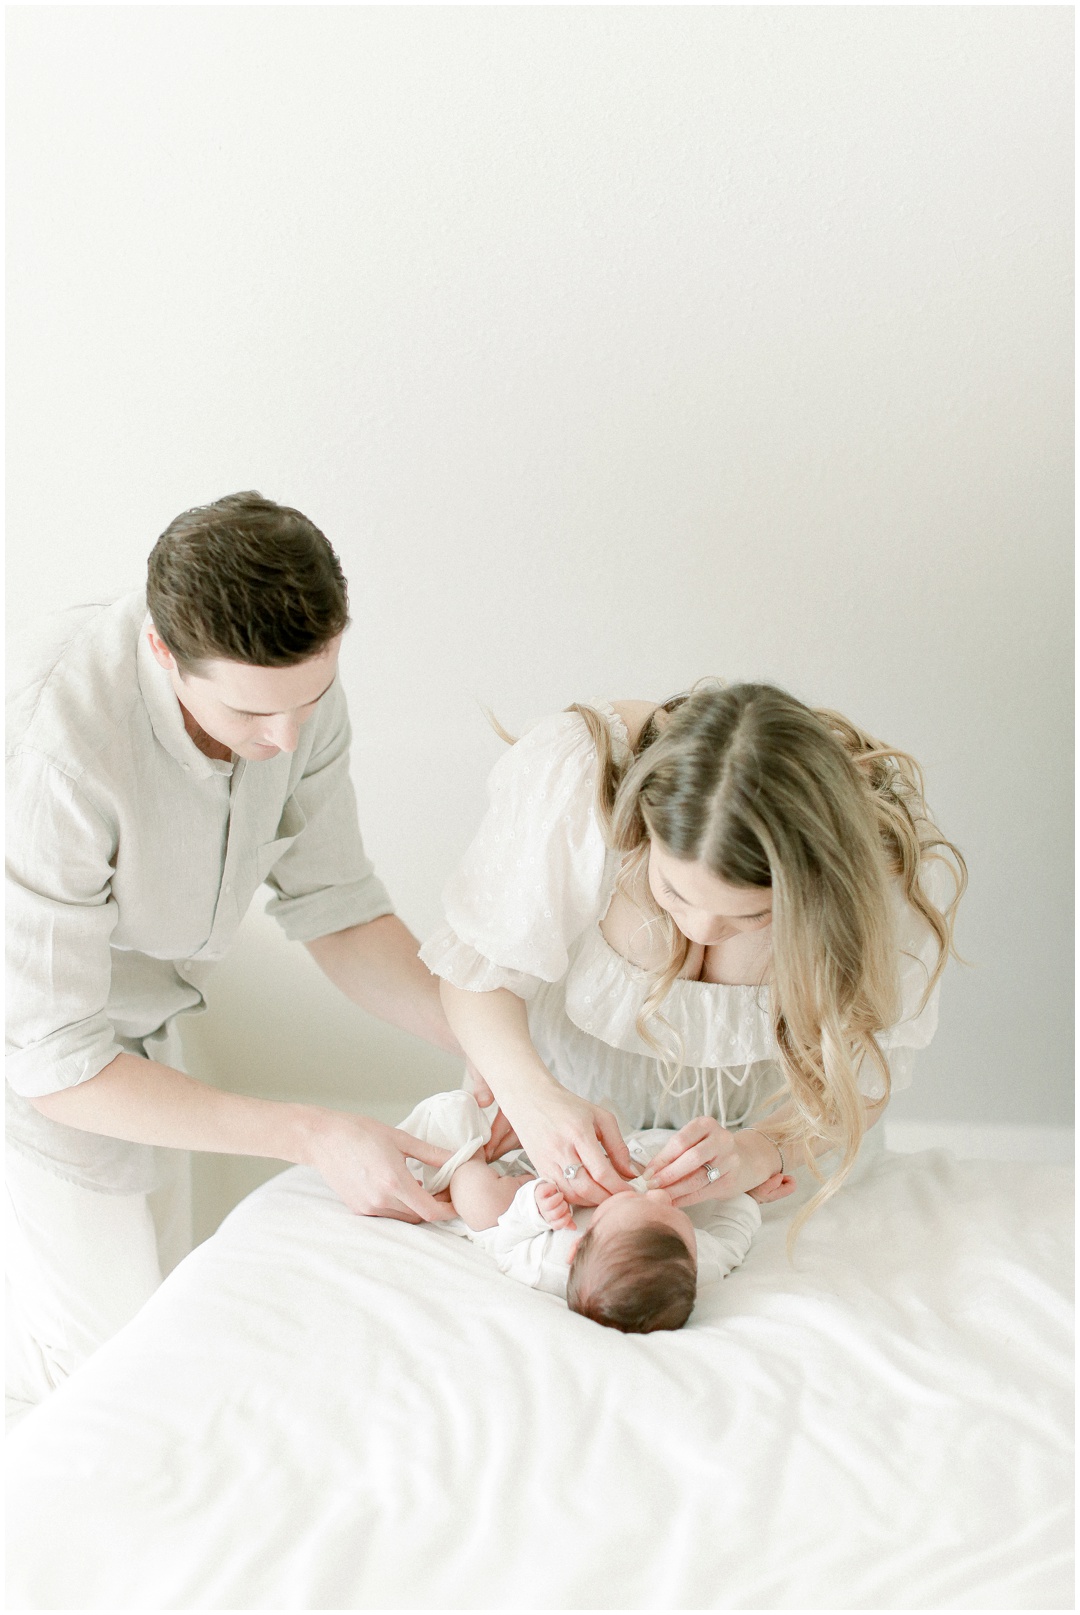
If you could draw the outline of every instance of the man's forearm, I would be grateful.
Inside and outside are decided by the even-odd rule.
[[[445,1016],[439,996],[439,982],[418,958],[419,944],[399,918],[390,915],[309,941],[305,946],[330,980],[351,1000],[382,1019],[400,1027],[449,1052],[460,1055],[461,1050]]]
[[[134,1142],[177,1148],[265,1157],[313,1166],[352,1211],[366,1215],[387,1216],[413,1222],[439,1220],[453,1215],[452,1209],[436,1201],[417,1184],[406,1167],[405,1153],[431,1166],[442,1166],[449,1152],[368,1118],[314,1106],[281,1103],[219,1092],[170,1067],[124,1053],[86,1083],[29,1101],[45,1116],[83,1130]]]
[[[75,1128],[131,1142],[202,1151],[258,1156],[297,1163],[308,1162],[323,1113],[317,1107],[282,1103],[226,1093],[202,1083],[166,1065],[123,1052],[94,1077],[82,1083],[29,1101],[42,1115]]]

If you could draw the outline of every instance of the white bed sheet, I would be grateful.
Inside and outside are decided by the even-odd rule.
[[[309,1171],[293,1168],[251,1196],[173,1274],[140,1316],[13,1434],[9,1444],[9,1607],[37,1609],[1071,1609],[1071,1172],[1062,1167],[965,1162],[940,1151],[879,1157],[806,1227],[791,1268],[783,1247],[791,1202],[772,1208],[744,1266],[706,1296],[682,1333],[624,1338],[501,1276],[483,1252],[446,1232],[352,1217]]]

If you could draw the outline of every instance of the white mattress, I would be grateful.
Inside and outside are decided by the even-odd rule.
[[[791,1202],[772,1208],[744,1266],[706,1297],[682,1333],[624,1338],[499,1275],[483,1252],[445,1232],[352,1217],[309,1171],[293,1169],[255,1193],[173,1274],[141,1315],[14,1433],[9,1445],[9,1607],[40,1609],[1071,1609],[1070,1308],[1071,1173],[1065,1167],[963,1162],[938,1152],[880,1156],[805,1230],[792,1269],[783,1249]]]

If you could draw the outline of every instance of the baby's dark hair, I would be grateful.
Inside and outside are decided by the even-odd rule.
[[[691,1314],[696,1296],[697,1273],[696,1258],[677,1234],[656,1226],[647,1226],[600,1240],[592,1227],[583,1235],[571,1263],[567,1287],[567,1306],[599,1323],[629,1333],[681,1329]]]

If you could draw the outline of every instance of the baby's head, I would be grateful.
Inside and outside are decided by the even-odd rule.
[[[567,1287],[568,1307],[602,1324],[626,1332],[641,1333],[682,1328],[692,1311],[696,1295],[697,1269],[695,1232],[687,1215],[674,1206],[665,1190],[614,1195],[597,1207],[590,1226],[573,1251]]]

